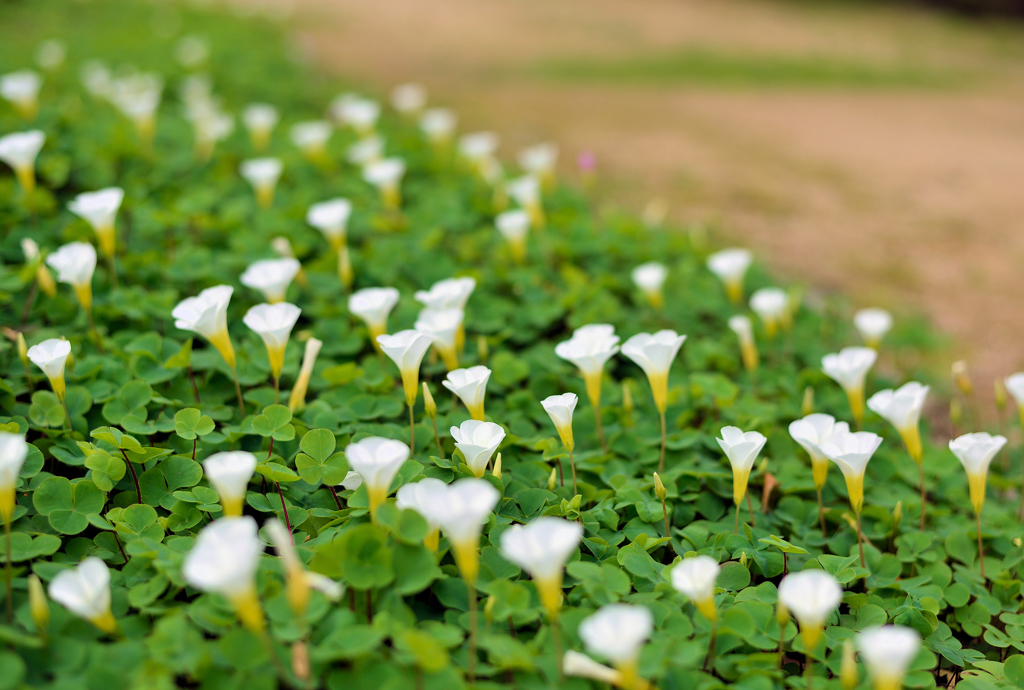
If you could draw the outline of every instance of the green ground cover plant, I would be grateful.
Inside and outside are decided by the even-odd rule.
[[[995,457],[1002,437],[948,441],[916,438],[921,389],[900,389],[910,409],[901,424],[887,396],[863,398],[919,377],[933,335],[918,323],[899,325],[876,345],[881,363],[862,386],[835,383],[876,355],[867,347],[822,359],[860,341],[845,302],[773,290],[770,276],[756,263],[739,283],[723,284],[711,269],[702,233],[652,227],[627,214],[594,212],[595,200],[569,183],[547,185],[539,198],[517,187],[521,166],[456,153],[456,141],[425,136],[415,117],[387,109],[368,127],[355,98],[328,106],[345,87],[300,67],[275,22],[166,3],[42,1],[4,4],[0,75],[32,67],[43,40],[60,39],[38,54],[46,70],[37,113],[0,103],[0,136],[37,128],[46,139],[30,171],[0,173],[0,326],[0,512],[6,527],[7,616],[0,625],[0,688],[328,687],[332,690],[477,687],[772,688],[1024,687],[1019,447]],[[110,79],[146,90],[134,69],[160,74],[164,87],[155,119],[133,122],[104,95],[91,59],[103,61]],[[791,435],[790,424],[815,412],[866,430],[806,451]],[[237,117],[233,130],[217,119],[257,102],[274,104],[281,119],[261,154]],[[117,186],[125,192],[114,222],[91,224],[68,208],[80,194]],[[354,165],[352,146],[376,136],[406,167],[399,185],[388,185],[383,167]],[[346,117],[323,148],[293,145],[289,128],[329,112]],[[340,196],[352,203],[344,239],[329,222],[307,223],[310,206]],[[239,171],[259,154],[282,162],[280,179],[253,192],[260,170]],[[180,304],[199,295],[225,307],[225,321],[203,320]],[[570,363],[574,331],[577,346],[607,361],[594,368]],[[873,646],[871,636],[888,624],[905,635]],[[451,278],[455,297],[416,294]],[[868,445],[866,473],[848,467]],[[396,366],[406,346],[426,355]],[[300,263],[263,264],[290,251]],[[276,341],[272,320],[292,321]],[[39,368],[47,352],[64,370]],[[741,321],[752,293],[757,318]],[[99,262],[77,279],[72,267]]]

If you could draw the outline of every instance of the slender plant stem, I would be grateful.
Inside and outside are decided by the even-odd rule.
[[[97,347],[99,354],[104,354],[104,349],[101,336],[94,322],[91,308],[85,310],[87,315],[89,326],[95,338]]]
[[[112,289],[118,289],[119,286],[116,268],[115,258],[113,254],[112,254],[107,257],[108,269],[110,277],[110,284]]]
[[[824,510],[822,498],[822,490],[819,486],[817,490],[818,512],[821,531],[823,539],[827,537],[826,526],[824,516]]]
[[[9,519],[5,519],[4,524],[6,555],[5,573],[6,585],[6,618],[8,626],[12,623],[13,619],[12,566],[12,552],[11,523]]]
[[[471,684],[475,682],[477,635],[477,595],[475,585],[467,581],[468,595],[469,621],[469,630],[467,672],[468,677]]]
[[[740,510],[740,503],[736,503],[735,515],[734,528],[734,534],[738,533],[739,518]]]
[[[246,412],[239,379],[237,369],[237,367],[232,367],[239,411],[242,419],[244,420],[246,416]]]
[[[857,540],[859,551],[860,561],[861,567],[866,569],[866,564],[863,547],[863,537],[861,527],[861,516],[860,511],[856,511],[856,516]]]
[[[277,653],[269,633],[264,629],[260,635],[261,641],[267,654],[270,658],[280,679],[287,685],[291,685],[287,670]]]
[[[328,484],[328,488],[334,499],[336,503],[338,510],[343,510],[343,507],[339,497],[334,487],[329,485]]]
[[[926,513],[927,500],[925,478],[923,467],[923,462],[918,463],[919,469],[919,477],[921,500],[921,504],[920,529],[923,533],[925,529]]]
[[[373,609],[372,590],[368,589],[366,592],[366,611],[368,623],[372,625],[373,619]]]
[[[112,533],[116,543],[121,554],[125,561],[125,564],[129,560],[117,535],[116,530]]]
[[[559,478],[559,486],[564,488],[564,481],[563,466],[560,458],[557,458],[556,460]]]
[[[280,499],[285,522],[289,533],[289,537],[294,545],[294,539],[292,535],[292,529],[290,523],[290,519],[288,514],[282,489],[279,483],[275,482]]]
[[[26,362],[25,364],[26,380],[29,393],[30,395],[33,391],[34,385],[30,367],[30,365]]]
[[[659,465],[659,473],[663,473],[665,459],[667,438],[666,427],[666,418],[665,411],[659,411],[660,416],[661,434],[661,441]]]
[[[986,579],[984,560],[984,552],[983,547],[981,527],[980,512],[976,512],[976,517],[977,537],[981,578]]]
[[[440,438],[436,420],[436,416],[432,418],[432,423],[435,436],[435,439],[439,455],[440,458],[444,459],[445,457]]]
[[[703,668],[706,672],[709,668],[713,669],[714,657],[714,651],[716,642],[717,628],[717,620],[711,623],[711,629],[707,653]]]
[[[807,680],[807,686],[808,690],[812,690],[813,682],[813,658],[811,655],[812,650],[807,650],[805,672]]]
[[[573,493],[574,497],[578,493],[577,486],[577,480],[575,467],[574,463],[573,450],[570,450],[569,455],[569,459],[572,475],[572,483]]]
[[[604,433],[601,418],[601,411],[599,406],[594,406],[594,410],[596,429],[597,435],[603,451],[607,454],[608,450],[607,442]]]
[[[66,420],[68,428],[68,432],[69,436],[73,434],[73,428],[68,408],[64,397],[62,397],[61,402],[65,415]]]
[[[746,498],[751,519],[751,527],[756,528],[756,519],[751,496],[749,489],[746,493]]]
[[[22,328],[26,324],[38,290],[38,285],[36,281],[33,281],[31,285],[25,301],[21,317],[21,324]]]
[[[196,403],[201,403],[200,394],[196,382],[193,370],[190,363],[187,367],[193,391],[194,396]]]
[[[414,405],[408,405],[409,411],[410,435],[410,451],[411,455],[415,455],[415,433],[414,410]]]
[[[277,404],[279,400],[279,377],[273,377],[274,391],[274,403]]]
[[[780,670],[783,665],[784,657],[785,653],[784,646],[785,624],[780,623],[779,627],[780,629],[779,633],[778,652],[779,659],[778,660]]]
[[[136,472],[124,449],[120,449],[133,479],[137,493],[137,501],[140,505],[143,503],[141,495],[141,491]]]
[[[661,498],[662,509],[663,507],[663,513],[665,532],[666,537],[671,539],[670,528],[665,500]]]
[[[549,620],[549,624],[551,629],[555,652],[558,680],[560,684],[564,682],[563,663],[563,648],[561,631],[559,622],[556,616]]]

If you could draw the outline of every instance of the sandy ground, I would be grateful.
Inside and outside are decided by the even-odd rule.
[[[782,276],[825,290],[844,290],[858,306],[881,305],[903,314],[923,311],[954,337],[949,359],[968,358],[980,390],[990,390],[992,378],[1024,367],[1019,274],[1024,251],[1024,29],[970,26],[917,12],[731,0],[396,0],[385,3],[350,0],[299,0],[294,22],[322,65],[375,90],[412,79],[428,85],[433,103],[449,105],[459,111],[461,130],[492,129],[501,133],[505,155],[539,139],[559,142],[567,173],[580,150],[595,150],[609,199],[640,209],[654,195],[668,200],[673,221],[713,221],[718,241],[749,245]],[[819,57],[865,65],[917,70],[932,76],[968,75],[954,84],[869,86],[768,83],[715,84],[713,80],[667,81],[550,78],[540,67],[554,60],[605,62],[698,48],[749,60]]]

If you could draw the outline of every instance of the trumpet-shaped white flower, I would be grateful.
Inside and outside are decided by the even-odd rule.
[[[303,358],[298,379],[294,385],[289,397],[289,408],[293,413],[304,405],[307,388],[314,369],[316,359],[323,343],[315,338],[309,338],[306,342]]]
[[[281,302],[274,304],[261,304],[250,308],[243,319],[244,323],[262,339],[268,351],[268,359],[272,375],[275,381],[279,380],[283,366],[286,349],[291,332],[302,311],[293,304]]]
[[[491,372],[487,366],[478,365],[467,369],[457,369],[449,372],[446,378],[441,384],[460,398],[474,420],[484,421],[484,403],[486,388]]]
[[[613,686],[622,686],[622,673],[613,668],[601,664],[585,654],[568,649],[563,656],[562,665],[563,673],[569,677],[578,677],[593,680]]]
[[[397,440],[378,437],[368,437],[346,446],[345,453],[351,468],[358,473],[367,489],[371,515],[375,515],[377,508],[386,500],[391,484],[405,461],[409,458],[410,450],[407,445]]]
[[[553,179],[559,151],[558,145],[552,143],[540,143],[521,150],[517,158],[518,163],[523,170],[536,176],[545,183]]]
[[[369,163],[363,170],[363,180],[377,188],[381,195],[384,205],[389,208],[399,208],[401,200],[400,185],[406,170],[406,165],[403,159],[395,157],[391,157]]]
[[[500,545],[502,556],[530,574],[534,581],[543,605],[547,610],[550,618],[556,617],[561,604],[561,587],[566,561],[577,548],[583,535],[582,525],[561,518],[551,517],[542,517],[525,526],[515,525],[501,534]]]
[[[326,153],[326,147],[332,133],[332,128],[329,122],[321,120],[297,123],[290,128],[290,137],[293,144],[308,158],[315,160],[322,158]]]
[[[434,283],[428,291],[420,290],[415,292],[414,298],[427,309],[434,310],[456,309],[465,310],[467,303],[477,284],[475,278],[465,276],[463,277],[445,279]]]
[[[216,490],[221,502],[225,516],[236,517],[241,515],[248,485],[254,474],[257,464],[257,459],[252,453],[244,451],[230,451],[212,454],[203,462],[204,474]]]
[[[231,602],[244,625],[255,631],[262,631],[264,627],[263,613],[256,592],[255,575],[264,547],[258,536],[257,524],[251,516],[238,517],[226,517],[215,520],[200,530],[191,549],[184,559],[182,571],[186,583],[204,592],[220,594]]]
[[[492,132],[477,132],[463,135],[459,140],[458,145],[459,154],[474,166],[478,168],[478,173],[482,171],[479,166],[486,161],[493,159],[496,153],[499,141],[497,135]]]
[[[385,139],[377,134],[373,134],[350,145],[346,150],[346,160],[354,165],[364,168],[372,163],[383,160],[385,152]]]
[[[854,316],[853,322],[856,329],[867,346],[877,350],[882,340],[892,327],[893,321],[892,315],[888,311],[878,308],[869,308],[857,311]]]
[[[240,282],[244,285],[262,292],[266,300],[272,304],[284,301],[287,290],[292,281],[301,269],[301,264],[295,258],[277,258],[257,261],[249,265],[240,278]]]
[[[824,624],[842,601],[843,590],[835,578],[824,571],[811,569],[789,574],[783,578],[778,587],[778,597],[783,606],[795,616],[800,625],[801,636],[807,653],[812,653],[820,640]]]
[[[1019,372],[1011,375],[1004,380],[1004,385],[1007,391],[1014,400],[1023,419],[1024,419],[1024,372]]]
[[[336,198],[328,201],[318,203],[310,206],[306,218],[307,223],[320,231],[336,251],[345,243],[348,222],[351,215],[352,205],[348,199]]]
[[[823,488],[827,477],[829,460],[821,450],[821,446],[829,440],[833,434],[842,435],[849,433],[849,425],[844,422],[837,422],[831,415],[815,413],[793,422],[789,425],[789,432],[791,436],[810,456],[812,467],[812,474],[815,487],[819,490]]]
[[[117,624],[111,613],[110,575],[108,566],[98,558],[89,556],[75,567],[59,572],[53,579],[48,588],[49,596],[74,614],[93,623],[96,627],[109,634],[115,633],[118,628]]]
[[[717,617],[717,610],[714,599],[716,582],[720,569],[718,561],[711,556],[700,555],[692,558],[685,558],[674,567],[671,572],[671,580],[673,588],[687,596],[704,616],[710,621],[715,621]]]
[[[117,187],[111,187],[99,191],[79,194],[68,204],[68,208],[71,212],[87,221],[94,230],[100,243],[100,247],[105,256],[113,256],[115,249],[115,218],[124,198],[124,190]]]
[[[656,407],[660,413],[664,413],[667,407],[667,387],[669,369],[687,336],[678,334],[673,330],[662,330],[653,334],[639,333],[628,339],[622,346],[622,353],[644,370],[650,383]]]
[[[477,477],[483,477],[490,459],[504,438],[506,434],[503,428],[495,423],[473,420],[464,421],[459,427],[451,427],[450,432],[456,446],[462,453],[468,466]]]
[[[764,325],[766,333],[770,339],[777,333],[780,322],[785,318],[788,302],[787,293],[779,288],[762,288],[753,293],[750,300],[750,307],[758,316]]]
[[[433,108],[423,112],[419,122],[420,129],[428,140],[435,145],[442,145],[449,141],[453,136],[457,123],[457,117],[450,109],[442,108]]]
[[[971,502],[976,513],[980,513],[984,503],[986,482],[989,465],[994,457],[1002,448],[1006,444],[1007,440],[1004,436],[998,435],[993,436],[985,432],[978,432],[963,435],[949,442],[949,448],[962,464],[968,476]]]
[[[423,85],[415,83],[407,83],[396,86],[391,93],[391,103],[395,110],[402,114],[413,115],[419,112],[425,107],[427,100],[427,92]]]
[[[235,355],[228,332],[226,319],[228,306],[234,289],[226,285],[219,285],[204,290],[194,297],[187,298],[179,303],[172,312],[176,328],[193,332],[202,336],[218,350],[230,367],[234,368],[236,363]]]
[[[739,304],[743,295],[743,283],[744,277],[753,260],[753,255],[749,250],[735,248],[722,250],[711,255],[707,259],[707,268],[723,282],[728,297],[735,304]]]
[[[406,400],[409,407],[414,405],[418,394],[419,378],[419,370],[423,357],[433,341],[432,336],[417,330],[405,330],[392,335],[383,335],[377,336],[376,340],[382,351],[400,368]]]
[[[56,251],[47,256],[46,263],[57,272],[57,280],[72,286],[81,305],[87,311],[91,310],[92,298],[91,283],[97,260],[96,252],[92,245],[84,242],[72,242],[61,247]]]
[[[522,263],[526,257],[526,241],[530,227],[530,215],[525,211],[516,209],[499,213],[495,219],[495,226],[504,239],[508,242],[509,246],[516,261]]]
[[[283,164],[280,159],[267,157],[245,160],[240,164],[240,174],[254,189],[259,204],[265,208],[273,204],[274,190],[283,171]]]
[[[316,589],[325,595],[330,601],[337,601],[342,596],[344,589],[339,583],[319,573],[307,571],[303,564],[293,543],[292,536],[281,522],[275,518],[267,521],[264,527],[280,558],[284,562],[287,580],[286,596],[294,613],[301,618],[307,610],[312,590]]]
[[[372,288],[365,288],[351,294],[348,301],[348,308],[350,312],[362,320],[368,328],[371,338],[375,343],[377,337],[387,332],[387,318],[399,300],[400,295],[397,289],[390,287],[374,287]]]
[[[542,400],[541,404],[550,417],[566,449],[571,453],[574,449],[574,442],[572,424],[574,411],[578,401],[577,395],[573,393],[566,393],[559,395],[553,395]]]
[[[212,156],[216,143],[225,139],[235,130],[235,119],[231,114],[220,111],[216,105],[209,105],[197,109],[190,118],[194,128],[195,136],[195,147],[197,158],[201,161],[208,161]]]
[[[543,226],[545,221],[541,200],[541,184],[539,179],[531,173],[509,181],[506,185],[506,194],[528,212],[532,224],[539,228]]]
[[[433,340],[433,345],[441,356],[447,369],[451,371],[458,368],[458,356],[457,352],[458,334],[463,327],[464,313],[461,308],[450,308],[437,310],[427,308],[421,311],[414,325],[415,330],[430,335]]]
[[[864,400],[864,385],[867,374],[877,359],[877,352],[871,348],[863,347],[845,347],[838,353],[828,354],[822,358],[822,369],[824,373],[838,383],[844,390],[848,399],[854,419],[859,423],[863,420]]]
[[[754,335],[753,326],[750,318],[744,315],[734,315],[728,319],[728,327],[737,335],[740,345],[743,363],[748,372],[755,373],[759,365],[759,356]]]
[[[856,644],[874,682],[875,690],[899,690],[902,686],[904,676],[919,652],[921,642],[919,633],[911,628],[893,625],[864,630],[857,635]]]
[[[642,291],[653,308],[659,309],[663,306],[664,300],[662,288],[668,274],[667,266],[659,262],[653,261],[636,266],[631,273],[631,278],[636,286]]]
[[[580,371],[584,379],[591,404],[596,408],[600,405],[601,383],[605,363],[619,351],[619,337],[615,335],[613,326],[605,324],[589,324],[576,329],[570,339],[557,344],[554,351],[557,356],[574,364]]]
[[[0,138],[0,160],[8,164],[14,171],[22,187],[27,194],[35,189],[35,165],[36,159],[45,141],[45,134],[39,130],[32,130],[5,135]]]
[[[334,100],[331,105],[331,114],[339,122],[350,127],[361,136],[367,136],[372,133],[376,126],[380,113],[380,105],[375,101],[352,94],[345,94]]]
[[[867,464],[883,440],[876,434],[869,432],[844,433],[834,430],[827,440],[819,446],[822,453],[840,467],[845,479],[851,504],[854,512],[859,514],[863,505],[863,482]]]
[[[155,118],[162,96],[163,80],[159,75],[148,73],[133,73],[126,76],[114,79],[110,83],[109,99],[134,125],[145,146],[150,145],[155,129]]]
[[[83,86],[93,98],[104,100],[111,100],[113,93],[113,79],[110,70],[102,63],[94,59],[85,63],[80,70],[79,76]]]
[[[580,622],[578,633],[588,651],[611,661],[625,676],[635,675],[637,662],[641,648],[651,634],[653,627],[653,617],[649,609],[643,606],[623,604],[609,604],[602,607],[594,614]],[[623,687],[634,687],[631,683]]]
[[[716,439],[719,445],[728,458],[733,471],[734,499],[735,503],[738,507],[746,493],[750,472],[758,455],[766,443],[766,437],[760,433],[755,431],[744,432],[739,428],[732,426],[726,426],[721,431],[722,438]]]
[[[14,105],[22,115],[29,119],[33,119],[36,115],[38,110],[38,95],[42,85],[42,79],[39,74],[31,70],[22,70],[0,76],[0,96]]]
[[[6,432],[0,432],[0,516],[6,524],[11,521],[17,500],[15,494],[19,479],[19,474],[24,464],[29,448],[28,444],[23,436]]]
[[[257,151],[263,151],[269,143],[271,135],[279,120],[279,115],[277,110],[274,106],[263,103],[255,103],[246,107],[242,114],[242,120],[249,133],[252,144]]]
[[[919,464],[922,460],[922,446],[919,431],[919,419],[929,388],[917,382],[910,382],[895,390],[887,389],[874,394],[867,402],[867,407],[893,425],[900,435],[912,459]]]
[[[29,348],[27,355],[31,361],[43,370],[49,381],[54,392],[60,400],[64,400],[65,390],[65,376],[64,371],[67,360],[71,353],[71,342],[57,338],[51,338]]]
[[[447,485],[442,508],[437,516],[441,529],[447,537],[461,575],[469,584],[475,584],[479,571],[479,540],[483,528],[501,497],[499,493],[487,480],[476,478],[464,478]]]
[[[417,482],[403,485],[396,494],[396,504],[399,509],[406,510],[412,510],[422,516],[428,525],[428,533],[424,540],[424,546],[433,553],[437,552],[439,544],[439,532],[446,505],[446,496],[449,486],[439,479],[431,477],[427,477]]]
[[[40,43],[37,48],[35,55],[36,64],[45,71],[52,72],[60,68],[64,63],[67,51],[65,45],[61,42],[55,39],[48,39]]]

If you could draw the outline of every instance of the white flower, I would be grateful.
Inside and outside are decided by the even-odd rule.
[[[0,432],[0,515],[5,523],[9,523],[13,515],[16,503],[15,491],[19,481],[19,474],[23,466],[28,453],[29,447],[23,436],[6,432]]]
[[[107,256],[113,255],[115,247],[115,240],[114,227],[116,215],[123,201],[124,195],[124,190],[117,187],[111,187],[99,191],[79,194],[68,204],[68,208],[71,212],[87,221],[92,227],[96,233],[103,253]]]
[[[595,408],[599,406],[603,371],[606,361],[619,351],[619,337],[615,335],[613,326],[605,324],[589,324],[576,329],[570,339],[557,344],[554,351],[557,356],[574,364],[580,371],[585,381],[589,399]]]
[[[34,169],[37,156],[45,141],[45,134],[39,130],[28,131],[10,134],[0,137],[0,159],[9,165],[15,172],[21,185],[26,192],[31,192],[35,185]]]
[[[498,148],[498,138],[496,134],[492,132],[479,132],[466,134],[460,137],[458,146],[459,154],[471,162],[476,164],[487,159],[493,158]]]
[[[306,218],[307,223],[319,230],[335,249],[339,248],[345,241],[348,223],[352,209],[352,204],[348,199],[337,198],[311,205],[308,210]]]
[[[385,142],[384,138],[375,134],[359,140],[346,148],[346,160],[354,165],[364,168],[370,164],[384,159],[385,147]]]
[[[749,250],[736,248],[722,250],[711,255],[707,259],[707,268],[722,281],[725,286],[728,297],[734,304],[738,304],[742,298],[743,288],[743,280],[747,270],[753,261],[753,256]]]
[[[216,453],[208,457],[203,463],[204,472],[206,477],[214,487],[220,499],[226,516],[240,516],[248,485],[254,474],[257,463],[256,456],[243,450]]]
[[[420,129],[429,141],[436,143],[443,143],[451,138],[456,128],[457,118],[451,110],[444,108],[434,108],[425,111],[421,117],[419,123]]]
[[[420,290],[415,292],[414,298],[428,309],[434,310],[457,309],[465,310],[468,301],[476,286],[476,280],[471,277],[465,277],[451,278],[439,281],[433,284],[429,290]]]
[[[252,139],[257,149],[263,149],[268,142],[271,133],[279,121],[278,111],[274,106],[263,103],[255,103],[246,107],[242,114],[242,120]]]
[[[450,432],[456,446],[462,453],[468,466],[477,477],[482,477],[492,456],[506,435],[504,429],[497,424],[472,419],[464,422],[458,427],[451,427]]]
[[[542,400],[541,404],[550,417],[566,449],[572,452],[574,448],[574,442],[572,424],[574,410],[579,401],[575,393],[565,393],[560,395],[553,395]]]
[[[363,483],[362,478],[359,473],[349,470],[344,478],[339,485],[343,487],[346,490],[356,491]]]
[[[530,215],[525,211],[517,209],[499,213],[495,219],[495,226],[504,239],[508,242],[517,261],[521,262],[525,259],[526,251],[526,240],[530,227]]]
[[[902,685],[903,678],[920,650],[920,635],[913,629],[893,624],[861,631],[856,638],[857,646],[870,674],[879,690],[898,690]]]
[[[419,370],[423,357],[433,341],[432,336],[417,330],[404,330],[392,335],[380,335],[375,339],[383,352],[399,367],[403,381],[403,385],[406,396],[407,404],[412,408],[418,395],[419,375]]]
[[[380,105],[375,101],[352,94],[344,94],[333,101],[330,108],[332,116],[339,122],[352,128],[362,136],[368,135],[375,128],[380,112]]]
[[[426,104],[427,100],[427,95],[425,87],[420,84],[414,83],[407,83],[396,86],[391,93],[391,103],[395,110],[404,114],[414,114],[422,110]]]
[[[38,244],[32,239],[28,237],[20,239],[20,244],[27,263],[32,264],[40,258],[40,252]]]
[[[310,157],[317,157],[323,155],[327,143],[332,133],[332,128],[329,122],[321,120],[296,123],[290,128],[290,136],[292,143],[306,155]]]
[[[878,308],[869,308],[857,311],[854,316],[853,322],[856,329],[868,347],[877,348],[881,341],[892,327],[893,319],[888,311]]]
[[[109,567],[97,557],[88,557],[74,568],[63,570],[54,577],[48,588],[49,596],[73,613],[91,622],[106,633],[114,633],[117,629],[117,624],[110,611],[111,602],[110,579]]]
[[[197,333],[207,339],[221,354],[230,367],[235,367],[235,356],[228,332],[226,320],[227,310],[233,291],[232,287],[225,285],[219,285],[204,290],[194,297],[187,298],[179,303],[172,312],[176,328]]]
[[[244,285],[262,292],[266,300],[271,304],[282,302],[289,286],[301,268],[299,261],[293,258],[277,258],[257,261],[249,265],[245,271],[240,277],[240,282]]]
[[[161,99],[163,88],[163,80],[159,75],[148,73],[133,73],[126,76],[115,79],[110,82],[109,99],[120,111],[134,123],[140,135],[146,140],[152,137],[155,115]]]
[[[733,472],[734,494],[734,502],[738,506],[745,495],[750,472],[758,455],[766,443],[766,437],[760,433],[755,431],[744,432],[739,428],[732,426],[725,426],[721,431],[722,438],[716,439],[719,445],[728,458]]]
[[[85,63],[82,67],[79,74],[82,84],[94,99],[111,100],[113,93],[113,80],[109,69],[99,61],[93,60]]]
[[[272,375],[275,381],[279,380],[284,360],[285,353],[291,332],[301,312],[298,307],[289,303],[282,302],[274,304],[259,304],[249,309],[243,320],[246,326],[258,334],[265,344],[268,352],[268,358]]]
[[[863,504],[863,479],[867,464],[882,441],[882,437],[870,432],[843,433],[834,429],[828,440],[819,446],[822,453],[839,466],[845,478],[852,507],[855,512],[859,513]]]
[[[91,244],[80,242],[72,242],[61,247],[56,251],[47,256],[46,263],[57,272],[57,281],[78,287],[90,284],[95,270],[97,258],[95,249]]]
[[[500,547],[502,556],[530,574],[533,578],[542,602],[552,618],[556,616],[561,604],[561,586],[566,562],[578,546],[583,534],[582,524],[555,517],[542,517],[525,526],[515,525],[501,534]]]
[[[468,583],[475,583],[479,569],[479,556],[478,549],[480,536],[484,526],[501,497],[499,493],[487,480],[475,478],[462,478],[448,485],[444,497],[443,507],[438,516],[440,527],[447,537],[462,576]]]
[[[827,479],[828,459],[821,450],[821,446],[829,440],[833,434],[840,435],[849,433],[849,425],[844,422],[837,422],[831,415],[816,413],[795,421],[789,425],[789,432],[791,436],[809,455],[811,459],[813,479],[816,488],[820,490]]]
[[[785,316],[788,301],[786,292],[778,288],[763,288],[754,292],[750,300],[750,308],[756,313],[763,323],[769,338],[774,336],[780,322]]]
[[[286,595],[293,612],[301,617],[307,609],[312,588],[319,591],[332,601],[337,601],[342,596],[344,589],[339,583],[321,574],[306,570],[293,543],[292,536],[278,519],[273,518],[264,523],[264,527],[279,556],[284,563],[287,577]]]
[[[29,70],[22,70],[0,76],[0,96],[15,105],[24,116],[30,119],[34,118],[38,107],[38,94],[42,85],[42,79],[36,72]]]
[[[243,161],[240,166],[240,175],[254,187],[258,203],[264,207],[269,207],[273,203],[274,190],[283,170],[283,164],[281,160],[276,158],[258,158]]]
[[[308,385],[314,369],[316,359],[322,346],[323,342],[315,338],[309,338],[306,342],[304,353],[299,375],[290,394],[288,403],[290,410],[294,412],[303,406]]]
[[[405,173],[406,167],[404,160],[396,157],[392,157],[369,163],[363,170],[363,179],[378,189],[386,206],[397,208],[400,204],[400,183]]]
[[[362,320],[367,326],[372,340],[387,332],[387,319],[400,297],[399,291],[391,287],[374,287],[362,289],[351,294],[348,301],[348,308],[350,312]]]
[[[787,575],[780,583],[778,589],[778,597],[783,606],[794,615],[799,623],[804,645],[809,654],[815,649],[820,639],[823,626],[842,601],[843,589],[833,576],[821,570],[809,569]]]
[[[864,384],[866,375],[877,359],[877,352],[871,348],[863,347],[845,347],[838,353],[828,354],[822,358],[822,369],[825,374],[841,385],[847,395],[853,416],[856,421],[861,422],[863,415]]]
[[[671,580],[673,588],[687,596],[704,616],[710,621],[715,621],[717,617],[717,611],[714,600],[716,582],[720,569],[718,561],[710,556],[701,555],[695,557],[685,558],[674,567],[671,572]]]
[[[557,145],[552,143],[540,143],[521,150],[517,159],[520,166],[523,170],[543,178],[552,174],[555,168],[559,150]]]
[[[971,501],[976,512],[980,513],[984,501],[986,480],[989,466],[995,455],[1000,451],[1007,441],[1006,437],[999,435],[993,436],[985,432],[978,432],[963,435],[949,442],[949,448],[962,464],[968,476]]]
[[[754,337],[753,326],[750,318],[745,315],[735,315],[729,318],[728,323],[729,328],[736,334],[740,344],[742,360],[745,368],[752,374],[756,371],[759,365],[759,355]]]
[[[602,607],[594,614],[582,620],[577,631],[588,651],[607,659],[615,664],[635,664],[644,643],[651,634],[653,627],[653,617],[649,609],[643,606],[623,604],[609,604]]]
[[[464,313],[461,308],[451,308],[436,310],[427,308],[420,312],[414,325],[415,330],[429,335],[433,340],[433,344],[441,356],[447,369],[451,371],[458,368],[457,353],[457,336],[463,325]]]
[[[599,663],[584,654],[571,650],[566,650],[562,661],[563,673],[569,677],[579,677],[593,680],[613,686],[621,685],[622,675],[619,671]]]
[[[917,382],[910,382],[895,390],[887,389],[874,394],[867,402],[868,408],[891,423],[899,433],[910,455],[916,462],[920,463],[922,450],[918,426],[919,419],[929,388]]]
[[[255,575],[264,547],[258,536],[257,524],[251,516],[239,517],[226,517],[215,520],[200,530],[189,552],[183,561],[182,573],[187,584],[205,592],[220,594],[230,600],[243,623],[255,631],[263,628],[263,618],[255,587]]]
[[[67,360],[71,353],[71,342],[57,338],[51,338],[29,348],[27,355],[31,361],[44,371],[55,393],[62,400],[64,399],[65,383],[64,371]]]
[[[442,381],[442,385],[457,395],[469,411],[473,419],[482,421],[484,417],[484,403],[486,388],[491,372],[489,368],[481,364],[467,369],[458,369],[448,372],[446,379]]]
[[[199,67],[208,60],[210,52],[209,47],[203,39],[194,35],[188,35],[181,38],[176,45],[175,55],[178,62],[181,66],[187,69],[195,69]]]
[[[63,65],[66,55],[66,48],[64,44],[57,40],[53,39],[49,39],[41,42],[37,48],[35,55],[36,64],[41,68],[47,71],[54,71]]]
[[[667,384],[669,369],[687,336],[678,334],[673,330],[662,330],[653,334],[639,333],[628,339],[622,346],[622,353],[644,370],[649,380],[657,409],[663,414],[667,406]]]
[[[359,441],[348,445],[345,450],[346,457],[352,469],[358,472],[367,489],[371,515],[375,515],[377,508],[386,500],[391,484],[405,461],[409,458],[410,452],[409,446],[400,441],[379,437],[366,437]]]
[[[521,206],[530,212],[535,223],[537,219],[533,217],[540,202],[541,194],[540,183],[537,177],[533,175],[525,175],[509,181],[506,186],[506,191],[510,197],[514,200]]]
[[[445,508],[445,497],[448,487],[444,482],[437,478],[427,477],[416,482],[403,485],[396,494],[396,504],[398,508],[412,510],[421,515],[427,523],[431,530],[438,530],[441,524],[440,519]]]
[[[1004,384],[1007,391],[1014,400],[1022,415],[1024,415],[1024,372],[1020,372],[1011,375],[1004,380]]]
[[[663,301],[662,288],[668,274],[667,266],[659,262],[653,261],[636,266],[631,273],[631,278],[636,285],[645,295],[653,307],[661,308]]]

